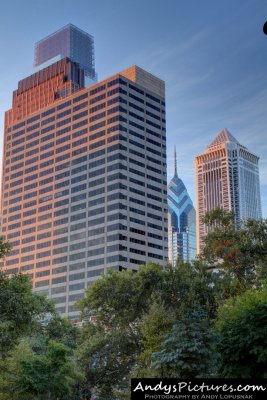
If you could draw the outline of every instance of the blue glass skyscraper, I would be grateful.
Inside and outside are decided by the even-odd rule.
[[[188,261],[194,259],[196,255],[196,213],[192,201],[182,180],[178,176],[177,170],[176,149],[174,150],[174,175],[168,186],[168,238],[169,260],[175,266],[177,259]]]

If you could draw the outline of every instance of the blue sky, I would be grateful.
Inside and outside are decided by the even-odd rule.
[[[263,216],[267,218],[267,39],[262,30],[263,24],[267,19],[267,0],[109,0],[34,0],[0,2],[0,47],[1,51],[0,74],[0,134],[2,138],[4,111],[11,107],[12,91],[16,88],[17,82],[32,73],[34,43],[70,22],[93,35],[95,39],[96,68],[99,80],[118,72],[135,63],[166,81],[168,180],[173,176],[173,147],[176,143],[178,159],[178,173],[184,181],[193,200],[195,203],[194,176],[194,155],[201,153],[223,127],[227,128],[241,143],[260,156],[260,170]]]

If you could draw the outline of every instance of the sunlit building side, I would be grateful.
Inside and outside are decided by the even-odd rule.
[[[258,219],[262,218],[259,176],[259,166],[258,168],[259,157],[240,144],[232,134],[224,128],[216,137],[203,153],[197,156],[195,160],[196,192],[197,234],[197,252],[199,253],[203,245],[203,240],[208,231],[207,226],[201,221],[206,213],[218,207],[226,210],[233,211],[235,215],[235,222],[237,229],[241,226],[242,222],[251,219]]]
[[[132,67],[85,88],[84,81],[86,71],[79,59],[65,57],[49,64],[18,83],[18,89],[14,91],[12,108],[5,113],[5,124],[1,208],[1,232],[10,242],[12,249],[0,267],[9,274],[20,272],[29,274],[32,279],[34,290],[48,295],[54,301],[59,312],[73,319],[77,318],[78,312],[74,306],[75,302],[84,296],[85,289],[109,269],[119,270],[126,269],[137,270],[139,266],[151,261],[164,265],[167,260],[167,203],[165,101],[165,86],[162,80],[136,66]]]

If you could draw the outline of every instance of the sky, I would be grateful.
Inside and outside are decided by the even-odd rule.
[[[70,22],[94,36],[95,40],[95,65],[99,81],[105,78],[136,64],[164,80],[166,85],[167,154],[168,166],[168,181],[173,177],[173,149],[176,144],[178,161],[178,174],[183,180],[195,204],[194,169],[194,157],[202,152],[222,128],[226,128],[248,149],[260,156],[260,176],[263,216],[267,219],[267,36],[263,34],[263,25],[267,18],[267,0],[108,0],[11,0],[0,3],[0,142],[3,136],[4,114],[12,105],[12,92],[16,89],[18,81],[30,75],[33,69],[34,43]]]

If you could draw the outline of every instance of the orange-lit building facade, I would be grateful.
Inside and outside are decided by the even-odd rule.
[[[73,304],[83,296],[86,288],[101,274],[109,268],[117,270],[128,268],[136,270],[139,265],[151,261],[165,264],[167,256],[166,144],[164,82],[135,66],[87,88],[83,87],[84,77],[78,63],[64,58],[19,82],[18,89],[14,92],[12,109],[6,112],[5,123],[1,208],[1,234],[7,238],[13,249],[0,266],[10,274],[20,271],[29,274],[32,278],[34,290],[45,293],[53,299],[59,312],[74,319],[78,316]]]
[[[237,140],[225,127],[216,137],[209,146],[207,146],[204,152],[195,158],[196,196],[196,215],[197,237],[197,253],[199,254],[204,244],[204,240],[209,228],[201,221],[206,213],[211,211],[216,208],[221,208],[228,211],[233,211],[235,216],[235,224],[238,230],[243,222],[249,219],[258,219],[262,218],[258,161],[259,163],[259,157],[251,152],[237,141]]]

